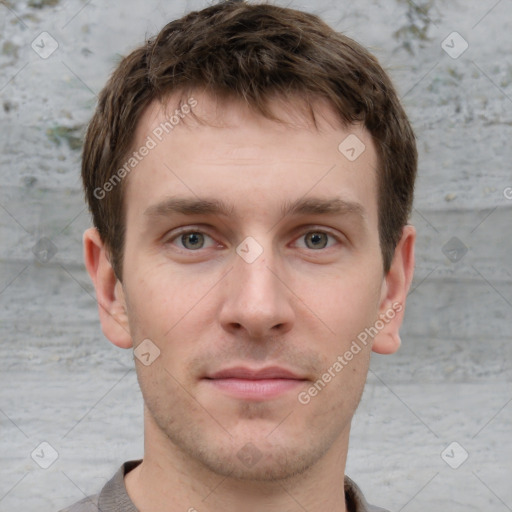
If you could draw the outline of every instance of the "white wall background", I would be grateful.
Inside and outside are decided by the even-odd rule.
[[[359,483],[370,501],[394,511],[512,511],[512,385],[512,188],[512,52],[512,0],[410,2],[405,0],[377,1],[295,0],[275,3],[318,13],[330,24],[372,49],[392,75],[418,135],[420,163],[413,221],[418,231],[416,276],[408,301],[402,348],[395,356],[374,356],[363,401],[354,419],[347,473]],[[99,489],[123,461],[142,456],[142,403],[130,352],[114,348],[100,332],[93,289],[82,265],[81,234],[90,222],[81,194],[79,176],[81,130],[93,112],[97,96],[118,59],[177,16],[206,5],[204,1],[129,0],[112,2],[76,0],[0,1],[0,457],[0,511],[55,511]],[[43,440],[51,445],[59,457],[48,469],[41,469],[30,456]],[[59,43],[56,51],[44,60],[30,46],[45,30]],[[440,45],[455,30],[470,46],[454,59]],[[447,452],[453,466],[466,451],[470,457],[457,469],[452,469],[440,455],[454,440],[461,446]],[[462,48],[463,40],[448,38],[451,54]],[[456,236],[456,253],[447,253],[445,244]],[[49,250],[46,260],[33,246]]]

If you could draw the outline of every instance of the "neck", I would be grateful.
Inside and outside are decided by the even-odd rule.
[[[344,489],[344,474],[348,447],[349,425],[322,457],[313,465],[300,474],[281,480],[267,481],[241,480],[217,474],[211,471],[201,463],[182,451],[163,434],[152,419],[150,414],[145,409],[145,439],[144,458],[142,463],[125,476],[126,490],[139,512],[195,512],[216,512],[220,510],[231,512],[242,510],[252,512],[264,510],[268,512],[294,511],[322,512],[329,510],[335,512],[346,512]]]

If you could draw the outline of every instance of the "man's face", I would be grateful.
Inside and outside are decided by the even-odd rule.
[[[360,127],[340,128],[333,113],[321,102],[316,111],[320,132],[293,111],[292,103],[276,111],[296,126],[281,125],[250,112],[238,103],[216,104],[210,97],[197,94],[195,112],[218,126],[198,125],[190,115],[159,142],[153,130],[168,118],[156,102],[146,111],[137,128],[136,149],[150,136],[158,143],[126,178],[126,228],[122,288],[134,347],[148,338],[161,352],[150,366],[136,360],[138,376],[146,406],[147,427],[176,453],[219,474],[256,479],[281,478],[302,472],[320,460],[332,448],[347,443],[350,422],[361,396],[368,368],[371,345],[366,345],[327,380],[317,393],[307,391],[349,350],[354,339],[379,318],[384,277],[378,231],[376,153],[368,131]],[[176,212],[170,200],[219,201],[231,208],[224,214],[195,210]],[[305,209],[282,213],[296,201],[339,200],[340,210]],[[351,133],[364,143],[365,151],[352,162],[337,147]]]

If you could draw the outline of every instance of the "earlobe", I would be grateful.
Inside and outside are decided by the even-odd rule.
[[[122,348],[130,348],[133,344],[130,334],[125,300],[122,285],[116,277],[108,256],[107,250],[96,228],[89,228],[84,233],[83,237],[85,265],[95,287],[100,320],[104,335],[115,345]]]
[[[414,271],[414,245],[416,237],[415,227],[407,224],[403,229],[402,236],[396,247],[391,267],[384,280],[379,310],[379,318],[383,327],[374,338],[372,349],[375,353],[386,354],[391,354],[397,351],[401,345],[401,340],[399,332],[404,317],[406,298],[411,284]]]

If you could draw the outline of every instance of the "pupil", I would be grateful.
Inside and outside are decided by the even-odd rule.
[[[184,236],[185,238],[184,244],[186,247],[188,243],[189,244],[193,246],[191,247],[197,247],[198,243],[199,241],[200,243],[200,237],[195,233],[191,233]]]
[[[322,234],[317,233],[312,235],[310,237],[312,241],[315,246],[315,247],[319,247],[318,246],[317,242],[319,242],[321,237],[324,235]]]

